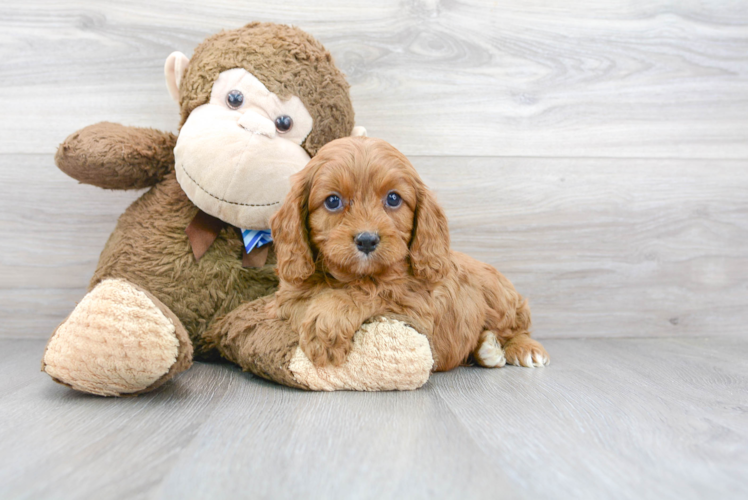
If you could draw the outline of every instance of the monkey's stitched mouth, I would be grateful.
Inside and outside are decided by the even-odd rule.
[[[270,203],[260,204],[244,203],[227,200],[215,195],[207,190],[197,182],[194,178],[186,169],[183,164],[180,163],[179,166],[187,177],[202,191],[206,194],[219,201],[225,203],[239,206],[258,207],[265,207],[277,205],[281,203],[281,201],[272,202]]]

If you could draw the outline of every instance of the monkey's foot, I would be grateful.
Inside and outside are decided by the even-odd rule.
[[[353,346],[345,362],[339,366],[315,367],[300,348],[296,349],[289,367],[296,381],[314,390],[328,391],[343,390],[369,391],[412,390],[419,388],[428,380],[433,364],[432,354],[427,338],[403,322],[383,317],[379,317],[363,325],[353,338]]]
[[[188,368],[192,362],[192,346],[186,331],[177,317],[162,303],[148,292],[123,279],[108,279],[100,283],[84,297],[67,319],[56,329],[47,345],[42,362],[42,369],[56,381],[79,391],[105,396],[134,395],[152,390]]]

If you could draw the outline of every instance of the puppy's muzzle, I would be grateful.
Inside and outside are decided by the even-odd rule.
[[[380,241],[380,238],[376,233],[364,232],[356,235],[354,241],[359,251],[367,255],[375,250],[378,245]]]

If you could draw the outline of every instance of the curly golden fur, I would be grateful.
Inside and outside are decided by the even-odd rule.
[[[471,355],[483,366],[501,366],[504,362],[488,362],[481,348],[487,342],[499,342],[504,352],[496,346],[494,351],[511,363],[526,366],[541,366],[548,363],[548,356],[541,344],[530,338],[530,311],[526,301],[506,278],[492,267],[451,249],[446,216],[407,158],[385,141],[368,138],[346,138],[336,140],[323,147],[304,169],[292,178],[292,187],[282,207],[270,221],[276,247],[280,283],[273,312],[281,319],[287,319],[300,336],[300,347],[317,366],[342,364],[350,350],[353,335],[367,319],[385,313],[405,316],[421,331],[429,332],[436,371],[449,370],[467,361]],[[373,251],[364,253],[354,239],[362,233],[375,234],[379,239]],[[326,202],[331,195],[341,202],[333,211]],[[387,203],[390,193],[396,193],[399,203]]]

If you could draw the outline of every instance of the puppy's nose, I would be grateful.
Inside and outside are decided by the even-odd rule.
[[[380,238],[376,233],[364,232],[355,236],[354,240],[359,251],[360,251],[367,255],[376,249],[377,246],[380,241]]]

